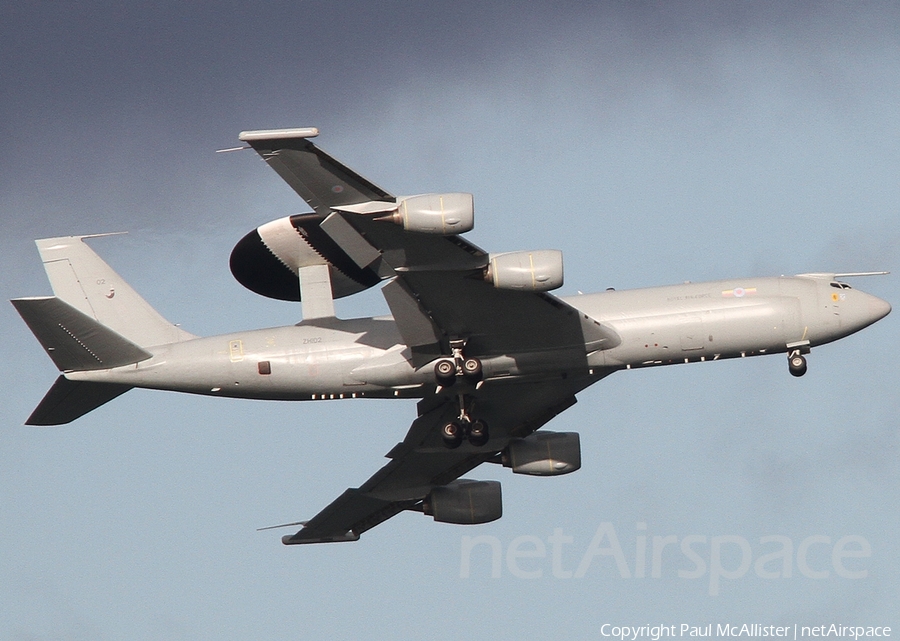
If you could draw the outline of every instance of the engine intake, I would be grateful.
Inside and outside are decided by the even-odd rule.
[[[539,292],[550,291],[563,285],[563,265],[562,252],[558,250],[540,250],[536,251],[521,251],[489,255],[489,264],[485,274],[485,279],[499,289],[504,289]]]
[[[537,432],[527,437],[511,441],[502,455],[503,465],[512,469],[513,473],[540,476],[554,476],[573,472],[581,468],[580,438],[578,433]]]
[[[469,479],[458,479],[445,486],[436,487],[425,499],[422,506],[424,514],[432,516],[435,521],[458,524],[476,524],[485,523],[498,519],[502,516],[502,506],[501,487],[499,481],[477,481]]]

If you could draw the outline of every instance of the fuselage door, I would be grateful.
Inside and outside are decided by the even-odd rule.
[[[681,317],[679,321],[679,332],[681,347],[683,351],[695,351],[704,349],[707,338],[705,332],[704,324],[701,316],[696,314],[688,314]]]

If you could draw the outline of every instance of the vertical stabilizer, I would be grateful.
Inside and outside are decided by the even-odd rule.
[[[85,239],[106,234],[41,239],[36,242],[55,296],[139,346],[145,347],[183,341],[194,337],[165,319],[155,310],[85,243]]]

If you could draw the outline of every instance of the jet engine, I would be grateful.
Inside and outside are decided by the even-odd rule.
[[[474,206],[472,193],[448,193],[446,194],[429,194],[400,198],[398,210],[391,216],[391,220],[400,225],[406,230],[411,231],[444,235],[454,235],[470,231],[474,226]]]
[[[455,235],[470,231],[474,226],[474,207],[472,193],[445,193],[443,194],[425,194],[398,198],[396,202],[378,201],[369,201],[362,203],[337,206],[332,209],[353,213],[367,215],[379,214],[375,219],[393,222],[408,231],[444,235]]]
[[[488,267],[485,273],[485,279],[499,289],[504,289],[537,292],[551,291],[563,285],[563,265],[562,252],[557,250],[538,250],[490,254]]]
[[[580,442],[579,433],[536,432],[525,438],[512,440],[502,455],[502,464],[512,469],[513,473],[541,476],[551,476],[565,474],[578,470],[581,466]]]
[[[458,524],[476,524],[485,523],[498,519],[502,516],[501,484],[497,481],[477,481],[469,479],[458,479],[444,486],[436,487],[425,499],[422,506],[424,514],[432,516],[435,521]]]

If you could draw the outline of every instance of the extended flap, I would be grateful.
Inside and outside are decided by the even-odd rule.
[[[320,224],[320,228],[325,231],[350,258],[361,268],[365,268],[380,257],[381,253],[374,247],[338,213],[332,213]]]
[[[400,333],[405,343],[410,347],[416,347],[436,344],[440,339],[440,331],[427,313],[414,296],[399,280],[395,279],[382,288],[383,294],[389,306]]]

